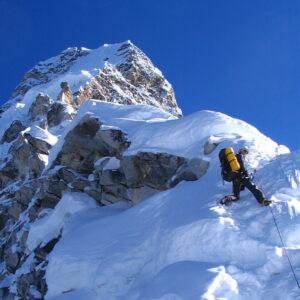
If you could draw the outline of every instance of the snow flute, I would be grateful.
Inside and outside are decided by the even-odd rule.
[[[232,171],[238,171],[240,169],[240,165],[237,159],[233,150],[233,148],[226,148],[225,150],[225,154],[230,165]]]

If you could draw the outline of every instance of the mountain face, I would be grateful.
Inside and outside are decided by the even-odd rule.
[[[124,201],[130,206],[138,203],[150,196],[177,184],[181,181],[187,179],[195,180],[204,174],[208,163],[197,158],[198,166],[186,174],[192,161],[187,157],[161,152],[143,151],[126,156],[122,155],[131,145],[127,132],[109,123],[113,115],[105,115],[105,111],[114,110],[123,112],[119,120],[134,119],[139,123],[146,121],[152,123],[161,120],[174,120],[182,116],[181,110],[178,108],[172,87],[144,53],[129,41],[124,43],[113,45],[105,45],[95,50],[72,48],[63,51],[60,55],[39,63],[26,74],[8,102],[1,108],[0,131],[0,159],[1,217],[0,221],[1,239],[1,297],[9,299],[34,299],[44,297],[47,291],[47,284],[45,280],[45,269],[48,263],[47,256],[59,239],[60,233],[48,242],[43,241],[34,247],[29,247],[28,242],[29,227],[53,210],[65,193],[84,193],[102,206]],[[137,106],[130,111],[122,111],[120,106]],[[30,267],[24,273],[24,266]]]
[[[129,41],[121,44],[105,45],[95,50],[91,50],[84,48],[69,48],[61,53],[60,55],[39,63],[28,72],[25,75],[21,82],[15,90],[9,102],[0,109],[4,112],[12,103],[25,101],[24,96],[31,97],[36,97],[38,93],[48,94],[53,99],[62,101],[74,105],[78,105],[89,99],[95,99],[110,102],[129,105],[140,104],[151,105],[161,108],[177,117],[183,116],[177,105],[173,89],[169,82],[165,79],[160,71],[156,68],[145,54]],[[33,91],[29,94],[28,95],[28,91]]]
[[[0,125],[0,165],[1,209],[0,222],[1,238],[0,291],[1,299],[202,299],[298,299],[275,227],[271,227],[272,217],[266,208],[259,207],[250,193],[245,193],[241,200],[228,207],[218,205],[222,195],[230,193],[230,184],[222,185],[218,157],[219,149],[232,145],[236,150],[247,143],[250,150],[248,165],[257,169],[257,184],[266,188],[266,196],[275,200],[274,212],[280,217],[280,224],[294,257],[294,263],[300,263],[298,231],[300,155],[278,145],[249,124],[212,111],[201,111],[184,118],[177,105],[172,87],[141,50],[129,42],[119,44],[103,46],[95,50],[70,48],[58,56],[40,63],[27,73],[1,112]]]

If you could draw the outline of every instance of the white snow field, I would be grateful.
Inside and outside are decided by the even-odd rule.
[[[147,300],[220,299],[274,299],[289,300],[300,299],[300,292],[284,251],[271,213],[272,209],[297,277],[300,278],[300,152],[290,153],[286,147],[278,145],[247,123],[216,112],[201,111],[187,117],[177,119],[157,108],[146,106],[126,106],[90,100],[82,105],[76,118],[71,122],[50,153],[49,166],[63,144],[63,136],[77,124],[85,113],[89,113],[104,122],[102,130],[110,126],[118,127],[127,133],[131,144],[125,155],[133,154],[139,151],[166,152],[192,158],[197,157],[207,159],[211,163],[206,174],[196,182],[182,182],[172,189],[157,194],[133,207],[124,202],[104,207],[97,206],[93,199],[82,193],[65,194],[59,204],[43,218],[31,225],[27,245],[31,250],[42,241],[46,243],[61,232],[62,236],[50,255],[46,273],[48,289],[46,299],[51,300],[125,300],[143,299]],[[240,200],[225,207],[218,203],[223,196],[231,193],[231,184],[221,181],[218,153],[221,148],[233,146],[236,151],[245,143],[250,149],[248,160],[249,170],[256,168],[255,181],[274,202],[271,207],[261,207],[249,191],[242,191]],[[203,155],[203,148],[206,141],[220,143],[210,155]]]

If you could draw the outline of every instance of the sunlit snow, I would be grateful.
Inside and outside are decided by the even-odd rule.
[[[175,188],[159,193],[132,207],[127,201],[100,208],[86,193],[66,193],[53,210],[47,210],[34,222],[30,223],[27,244],[29,251],[54,239],[61,238],[47,258],[48,262],[45,277],[48,288],[46,300],[168,300],[222,299],[237,300],[268,299],[289,300],[300,299],[300,292],[284,251],[288,251],[296,276],[300,281],[300,151],[290,153],[286,147],[278,144],[261,133],[251,125],[218,112],[200,111],[180,119],[156,107],[141,105],[127,106],[90,99],[82,104],[74,120],[67,120],[57,126],[45,130],[28,122],[28,110],[39,92],[47,93],[55,100],[60,90],[60,82],[67,81],[73,91],[78,90],[104,67],[106,56],[112,65],[121,63],[123,58],[115,54],[121,44],[101,47],[80,58],[66,73],[57,75],[51,82],[31,88],[25,95],[21,103],[14,103],[0,118],[0,136],[8,128],[13,120],[20,120],[27,128],[25,132],[52,145],[49,156],[40,154],[46,166],[45,173],[49,171],[64,143],[66,135],[86,116],[98,118],[102,125],[99,130],[121,129],[131,143],[124,155],[133,155],[140,151],[174,154],[188,158],[200,158],[209,162],[208,172],[196,182],[180,182]],[[231,184],[222,182],[220,175],[219,149],[230,146],[236,150],[246,144],[250,149],[248,160],[249,169],[257,169],[253,179],[263,190],[268,198],[274,201],[271,208],[260,206],[249,191],[242,192],[240,200],[225,207],[218,203],[223,196],[231,193]],[[14,278],[29,271],[34,254],[28,256],[22,267],[2,281],[1,286],[8,287]],[[96,166],[105,162],[105,168],[112,170],[119,168],[119,159],[105,157],[96,162]],[[204,147],[206,143],[219,145],[211,154],[204,154]],[[8,154],[11,144],[5,143],[0,148],[2,158]],[[284,249],[274,223],[273,212],[287,249]],[[38,291],[32,290],[38,299]],[[10,187],[17,189],[17,185]]]
[[[245,144],[250,147],[249,168],[257,168],[254,181],[263,188],[268,198],[274,199],[273,210],[297,274],[300,276],[300,233],[299,229],[300,193],[299,184],[300,152],[290,153],[286,147],[278,145],[245,122],[212,111],[202,111],[178,120],[156,108],[144,106],[125,106],[97,101],[88,101],[82,105],[75,119],[66,129],[64,135],[75,126],[86,113],[98,118],[106,126],[113,126],[126,132],[131,145],[124,155],[134,154],[138,151],[166,152],[189,157],[201,157],[211,162],[206,175],[196,182],[182,182],[174,188],[155,195],[136,206],[132,207],[123,202],[104,207],[96,206],[92,200],[84,194],[72,193],[65,195],[53,211],[31,225],[27,246],[32,250],[41,242],[45,243],[61,233],[62,237],[48,257],[49,261],[46,271],[48,290],[46,300],[77,299],[237,299],[299,299],[299,291],[282,247],[269,207],[261,207],[247,190],[243,192],[240,200],[228,206],[221,206],[219,202],[222,196],[231,193],[231,185],[222,183],[218,158],[218,149],[231,145],[236,149]],[[207,141],[221,143],[210,155],[203,154],[203,147]],[[119,167],[119,161],[111,158],[106,167],[112,169]],[[52,160],[62,145],[63,135],[61,141],[56,144],[50,155]]]

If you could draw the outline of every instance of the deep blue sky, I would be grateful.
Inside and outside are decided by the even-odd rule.
[[[38,0],[0,0],[0,98],[1,104],[7,101],[24,74],[38,62],[59,54],[64,49],[71,46],[83,46],[93,49],[105,43],[115,43],[124,41],[129,39],[148,55],[153,62],[163,73],[173,86],[178,103],[185,115],[204,109],[219,111],[241,119],[251,124],[280,144],[285,144],[292,150],[300,149],[299,125],[300,117],[300,56],[300,0],[294,0],[250,0],[218,0],[151,0],[59,0],[44,1]]]

